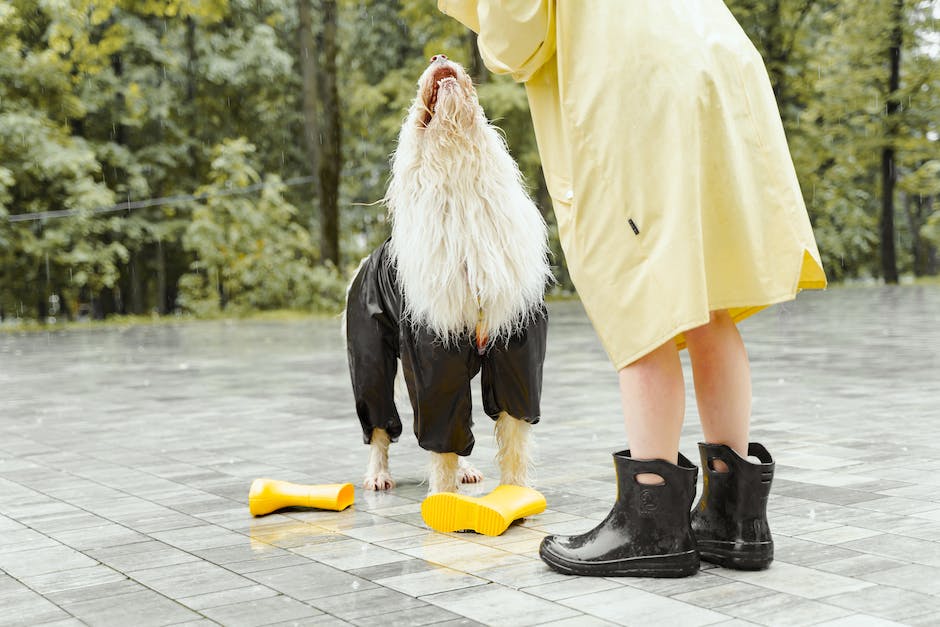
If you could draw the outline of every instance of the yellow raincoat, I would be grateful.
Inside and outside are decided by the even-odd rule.
[[[439,0],[439,8],[478,33],[479,49],[489,69],[525,83],[545,175],[571,277],[604,346],[618,370],[673,338],[683,347],[682,332],[708,322],[710,310],[728,309],[737,322],[769,305],[794,298],[801,288],[823,288],[827,285],[767,73],[760,56],[721,0]]]

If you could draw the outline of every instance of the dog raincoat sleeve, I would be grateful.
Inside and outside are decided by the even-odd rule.
[[[542,164],[570,274],[585,307],[615,367],[621,369],[672,338],[684,347],[683,331],[708,323],[710,310],[728,309],[736,322],[774,303],[793,299],[801,289],[826,287],[826,280],[766,69],[761,58],[722,0],[581,0],[572,3],[543,0],[439,0],[439,7],[479,31],[480,48],[488,68],[525,82]]]

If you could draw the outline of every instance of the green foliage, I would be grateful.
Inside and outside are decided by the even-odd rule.
[[[935,42],[932,48],[927,41],[938,36],[934,3],[921,0],[904,0],[904,44],[902,52],[902,84],[898,94],[891,94],[888,87],[891,10],[894,0],[872,0],[862,12],[850,3],[833,0],[732,0],[729,5],[764,56],[779,101],[794,160],[826,270],[832,280],[880,274],[878,216],[881,205],[881,151],[887,145],[896,147],[901,206],[910,195],[933,194],[922,178],[906,180],[940,150],[937,138],[940,71]],[[899,266],[909,271],[917,271],[913,263],[920,226],[898,214],[896,223],[900,239]],[[887,99],[896,98],[902,105],[896,121],[885,117]]]
[[[52,296],[58,296],[67,316],[169,312],[179,307],[201,313],[281,307],[334,308],[342,299],[343,275],[389,234],[382,198],[388,175],[388,161],[420,74],[432,54],[445,53],[474,72],[482,105],[504,132],[533,195],[548,220],[561,288],[570,289],[522,86],[481,71],[470,32],[436,10],[436,0],[339,0],[338,79],[342,114],[344,167],[340,189],[342,269],[319,265],[317,189],[312,184],[288,185],[288,180],[312,174],[305,142],[298,34],[298,1],[312,7],[314,40],[321,35],[320,0],[9,0],[0,3],[0,317],[14,315],[44,319]],[[887,53],[892,0],[871,0],[862,11],[846,0],[728,0],[728,5],[766,59],[827,273],[834,279],[879,275],[880,151],[892,145],[897,152],[897,231],[901,271],[919,274],[936,272],[940,230],[940,42],[936,1],[905,0],[901,89],[889,94]],[[208,198],[124,211],[96,211],[124,201],[198,193]],[[9,216],[70,209],[69,216],[10,222]],[[889,98],[901,104],[890,120],[884,115]],[[245,190],[257,182],[267,188]]]
[[[189,273],[180,279],[180,302],[183,307],[198,314],[211,313],[223,308],[239,311],[276,308],[327,307],[339,301],[343,292],[343,282],[331,266],[314,267],[309,231],[296,222],[297,209],[284,199],[279,177],[271,175],[263,179],[250,164],[249,158],[256,148],[243,138],[225,141],[214,149],[208,184],[198,191],[208,199],[197,204],[183,238],[184,248],[195,256]],[[259,198],[229,193],[259,183],[265,183]]]

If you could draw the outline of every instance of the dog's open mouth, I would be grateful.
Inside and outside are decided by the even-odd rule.
[[[445,65],[435,70],[430,80],[430,92],[427,96],[426,101],[426,111],[422,122],[424,127],[427,127],[435,113],[439,92],[443,84],[452,82],[456,87],[457,83],[457,73],[450,67]]]

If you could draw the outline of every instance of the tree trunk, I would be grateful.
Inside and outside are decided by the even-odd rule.
[[[58,285],[54,291],[58,298],[59,316],[69,321],[74,321],[74,316],[68,301],[64,293]]]
[[[938,252],[937,247],[931,242],[927,242],[927,257],[925,265],[925,274],[929,276],[936,276],[940,270],[940,260],[938,260]],[[928,216],[933,214],[934,203],[937,196],[927,196],[923,201],[923,215]]]
[[[795,8],[791,2],[791,13],[796,13],[792,22],[784,23],[785,12],[781,0],[770,0],[765,7],[768,15],[765,27],[766,39],[763,43],[768,73],[775,96],[783,118],[787,120],[792,108],[800,105],[798,99],[788,91],[787,70],[792,64],[793,53],[802,28],[817,0],[804,0]]]
[[[186,79],[186,103],[188,107],[189,127],[188,131],[190,139],[188,149],[191,167],[190,171],[198,182],[199,179],[199,155],[197,147],[200,138],[198,112],[196,101],[198,85],[197,67],[198,61],[198,53],[196,47],[196,24],[191,16],[186,16],[186,42],[187,56]]]
[[[925,276],[927,272],[927,264],[929,253],[929,243],[920,236],[920,230],[923,225],[925,217],[923,213],[924,204],[923,199],[915,200],[911,194],[902,194],[902,202],[908,222],[908,226],[911,236],[911,252],[913,259],[913,269],[915,276]]]
[[[898,284],[898,274],[896,256],[894,218],[895,211],[894,200],[895,185],[897,178],[895,144],[898,123],[897,119],[900,106],[897,93],[900,85],[901,48],[903,43],[903,0],[894,0],[892,14],[892,30],[889,50],[890,64],[889,92],[887,101],[885,125],[886,129],[886,143],[882,153],[882,204],[880,220],[881,253],[882,271],[886,283]]]
[[[212,277],[216,284],[216,287],[219,299],[220,309],[224,311],[229,301],[228,295],[223,280],[223,273],[221,269],[215,268],[211,274]]]
[[[785,90],[785,70],[787,63],[787,54],[785,50],[784,33],[785,32],[780,4],[780,0],[772,0],[767,3],[766,7],[769,14],[769,22],[766,28],[767,38],[765,44],[766,58],[766,65],[771,83],[778,105],[782,109],[784,104]]]
[[[336,265],[340,262],[338,217],[338,196],[342,163],[342,138],[341,115],[338,91],[338,80],[336,63],[338,54],[337,27],[337,7],[336,0],[322,0],[321,7],[323,25],[321,50],[323,55],[322,63],[315,66],[319,71],[320,100],[322,109],[321,148],[318,176],[320,185],[321,241],[321,258]]]
[[[156,304],[159,315],[164,315],[168,313],[167,298],[166,261],[162,241],[159,237],[156,242],[156,260],[157,266],[156,271],[157,277],[157,289],[156,287],[157,300]]]
[[[920,230],[933,213],[934,196],[918,195],[915,205],[918,209],[913,213],[916,220],[916,231],[913,231],[915,252],[915,265],[914,270],[916,276],[933,276],[937,274],[937,250],[933,243],[920,235]]]
[[[138,269],[138,259],[140,255],[142,244],[132,240],[128,245],[130,257],[118,282],[118,286],[125,285],[127,290],[118,289],[117,293],[123,295],[125,291],[130,296],[130,302],[120,302],[119,313],[125,314],[129,313],[138,314],[143,313],[142,289]],[[118,91],[115,95],[114,108],[112,112],[112,141],[124,148],[128,146],[129,129],[121,120],[126,108],[126,101],[122,92]],[[113,54],[111,58],[111,66],[117,81],[123,84],[124,65],[121,54]]]
[[[114,288],[102,288],[100,292],[92,296],[92,318],[95,320],[103,320],[109,316],[116,313],[122,313],[122,307],[123,303],[119,289],[116,285]]]
[[[318,115],[317,62],[317,48],[314,42],[310,0],[298,0],[298,54],[300,70],[302,81],[302,101],[304,125],[304,140],[311,174],[315,179],[319,174],[320,136]],[[315,184],[314,189],[319,190],[319,186]]]
[[[125,110],[125,98],[122,92],[118,91],[115,96],[114,108],[112,112],[112,127],[113,131],[111,137],[112,141],[122,146],[127,146],[127,127],[121,122],[121,118]],[[123,62],[120,54],[111,55],[111,64],[115,77],[119,83],[123,83]]]
[[[143,290],[141,275],[139,271],[139,262],[140,252],[131,250],[129,263],[127,268],[129,272],[129,282],[130,302],[129,313],[140,315],[144,313]]]

